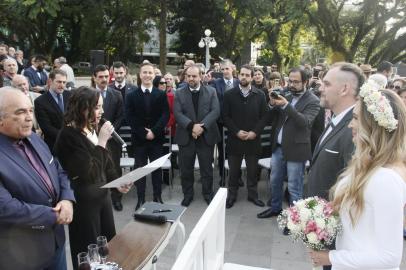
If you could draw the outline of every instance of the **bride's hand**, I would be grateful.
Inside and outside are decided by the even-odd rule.
[[[329,251],[318,251],[310,250],[309,248],[309,252],[308,252],[314,266],[320,266],[331,265],[331,263],[329,259]]]

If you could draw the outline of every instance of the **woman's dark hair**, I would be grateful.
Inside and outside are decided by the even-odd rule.
[[[86,86],[82,86],[72,91],[72,95],[70,97],[67,105],[67,109],[64,116],[64,121],[66,125],[71,125],[76,128],[81,130],[85,127],[92,131],[92,130],[96,129],[95,115],[94,111],[97,105],[100,96],[100,92],[93,88]]]
[[[162,76],[158,76],[160,75],[156,76],[155,77],[153,80],[153,87],[158,88],[159,86],[159,84],[162,78]]]
[[[259,84],[256,83],[254,79],[252,80],[251,85],[252,85],[258,89],[262,89],[267,87],[267,81],[265,77],[264,71],[263,70],[259,68],[254,68],[252,74],[253,74],[252,77],[254,77],[255,72],[260,72],[262,74],[263,78],[262,82]]]

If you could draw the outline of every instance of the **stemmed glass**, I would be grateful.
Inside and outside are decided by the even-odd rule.
[[[108,239],[104,236],[98,236],[97,239],[98,252],[101,258],[102,265],[103,264],[105,264],[109,253],[108,245],[107,240]]]
[[[86,252],[82,252],[77,255],[78,263],[78,269],[81,270],[91,270],[90,262],[88,253]]]
[[[89,260],[91,265],[96,265],[100,263],[100,256],[98,250],[98,245],[96,244],[91,244],[89,245],[88,246],[88,252]]]

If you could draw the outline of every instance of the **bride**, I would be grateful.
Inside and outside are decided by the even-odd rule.
[[[309,251],[310,256],[315,266],[332,265],[332,270],[357,269],[377,270],[382,269],[399,269],[402,257],[403,241],[403,210],[406,200],[406,113],[405,106],[395,92],[384,90],[378,91],[375,84],[371,80],[361,87],[360,97],[354,109],[353,118],[349,126],[352,130],[356,150],[349,165],[339,178],[336,185],[330,191],[332,200],[335,210],[339,212],[343,227],[342,234],[336,238],[336,250],[324,251]]]

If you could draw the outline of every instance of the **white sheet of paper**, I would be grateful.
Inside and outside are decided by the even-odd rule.
[[[169,153],[148,164],[143,167],[138,168],[135,170],[118,178],[115,180],[101,187],[102,188],[116,188],[124,185],[127,184],[133,183],[138,180],[156,170],[162,167],[171,154],[172,153]]]

